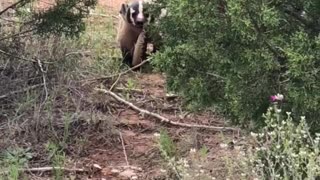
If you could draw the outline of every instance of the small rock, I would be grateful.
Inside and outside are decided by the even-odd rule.
[[[132,170],[128,169],[124,171],[119,174],[119,176],[126,177],[126,178],[130,178],[137,175],[136,174],[133,170]]]
[[[137,177],[139,176],[135,175],[131,177],[131,180],[137,180],[139,178]]]

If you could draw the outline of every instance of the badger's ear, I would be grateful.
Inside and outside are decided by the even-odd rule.
[[[119,12],[120,14],[125,15],[127,11],[128,7],[128,5],[127,4],[123,4],[122,3],[121,8]]]
[[[131,23],[132,23],[132,18],[131,20],[132,16],[132,12],[133,14],[132,9],[132,8],[127,5],[125,13],[125,16],[128,22]]]

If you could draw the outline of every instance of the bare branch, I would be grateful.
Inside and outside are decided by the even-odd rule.
[[[28,172],[44,172],[56,170],[61,170],[71,172],[87,172],[89,171],[80,168],[76,168],[72,169],[73,168],[57,167],[41,167],[37,168],[32,168],[20,169],[17,171]],[[1,171],[0,174],[5,174],[9,173],[9,171]]]
[[[22,60],[31,62],[36,63],[38,63],[38,61],[33,59],[29,59],[17,56],[10,53],[4,51],[0,49],[0,53],[4,54],[8,56],[9,56]],[[49,62],[43,62],[46,64],[52,64]]]
[[[121,75],[120,74],[114,83],[113,83],[109,90],[112,91],[112,90],[116,85],[120,79]]]
[[[162,122],[170,124],[176,126],[184,127],[189,128],[201,128],[213,130],[218,131],[239,131],[239,129],[238,128],[224,127],[220,127],[204,125],[192,124],[183,123],[171,121],[171,120],[160,115],[146,110],[142,109],[127,101],[123,99],[114,93],[110,91],[105,89],[95,88],[96,91],[105,93],[111,96],[118,101],[129,106],[133,109],[140,112],[140,113],[149,115],[158,119]]]
[[[123,137],[121,132],[119,132],[119,134],[120,136],[123,149],[124,156],[125,156],[126,165],[129,166],[129,164],[126,151],[124,142]]]
[[[45,92],[45,98],[43,102],[42,101],[42,105],[47,101],[48,95],[48,90],[46,80],[46,73],[43,68],[42,63],[39,58],[38,60],[37,58],[38,66],[42,74],[43,83]]]
[[[10,9],[13,9],[18,5],[24,2],[28,2],[30,0],[22,0],[18,1],[15,3],[9,6],[1,11],[0,12],[0,16],[4,13]]]
[[[2,38],[0,40],[1,41],[12,38],[14,37],[23,35],[33,31],[37,29],[36,28],[32,28],[34,29],[31,29],[24,31],[14,34],[9,35]]]

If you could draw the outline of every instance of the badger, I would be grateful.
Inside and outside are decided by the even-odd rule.
[[[131,67],[137,65],[147,58],[147,47],[148,43],[154,44],[152,49],[150,53],[154,53],[159,49],[155,45],[152,38],[146,31],[146,27],[151,20],[151,16],[147,12],[145,8],[147,8],[147,4],[155,3],[151,0],[135,0],[128,4],[121,4],[121,8],[119,12],[119,23],[117,35],[117,41],[122,53],[123,63],[124,63]],[[167,12],[161,12],[161,17]]]
[[[122,53],[123,62],[131,67],[136,65],[142,62],[146,57],[147,44],[146,37],[146,33],[144,29],[144,26],[147,21],[147,17],[145,15],[143,10],[144,10],[143,6],[144,4],[142,0],[137,0],[139,1],[134,1],[128,4],[122,4],[119,13],[119,23],[117,35],[117,41]]]

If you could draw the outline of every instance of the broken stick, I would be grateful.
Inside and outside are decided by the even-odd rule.
[[[123,99],[111,91],[104,89],[99,88],[95,88],[96,91],[102,92],[107,94],[111,96],[118,101],[129,106],[133,109],[138,111],[141,113],[146,114],[150,116],[154,117],[158,119],[162,122],[163,122],[176,126],[191,128],[200,128],[213,130],[218,131],[239,131],[239,129],[238,128],[226,127],[221,127],[204,125],[194,124],[183,123],[171,121],[171,120],[160,115],[146,110],[142,109],[127,101]]]
[[[17,171],[28,172],[44,172],[56,170],[61,170],[71,172],[87,172],[87,170],[83,169],[74,168],[74,169],[62,167],[40,167],[38,168],[32,168],[20,169]],[[3,171],[1,172],[0,170],[0,174],[6,174],[10,172],[8,171]]]

